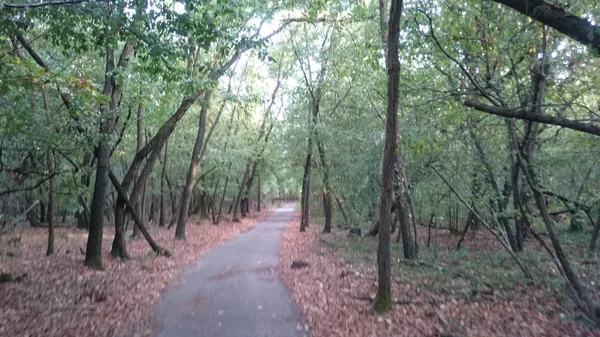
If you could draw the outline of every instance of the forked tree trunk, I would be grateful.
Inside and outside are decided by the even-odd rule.
[[[204,141],[204,137],[206,128],[206,117],[210,106],[210,102],[212,95],[212,90],[210,90],[205,93],[202,104],[197,135],[192,152],[189,169],[186,178],[186,183],[183,190],[180,205],[179,216],[177,222],[175,237],[180,240],[185,240],[185,229],[188,219],[188,212],[191,198],[195,185],[198,172],[200,168],[202,158],[200,156]]]
[[[403,8],[403,0],[392,0],[389,19],[386,62],[387,74],[387,101],[385,146],[382,167],[382,178],[379,217],[379,229],[377,254],[378,274],[378,289],[373,308],[377,313],[392,310],[391,281],[390,229],[392,220],[391,211],[393,189],[394,167],[396,163],[398,124],[397,120],[399,84],[399,42],[400,20]]]

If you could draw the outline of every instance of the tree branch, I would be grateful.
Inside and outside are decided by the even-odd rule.
[[[525,120],[558,126],[598,136],[600,136],[600,127],[589,123],[585,123],[571,120],[563,117],[546,115],[544,114],[528,114],[522,110],[507,109],[483,104],[472,100],[468,100],[462,103],[464,106],[472,108],[479,111],[503,117]]]
[[[495,2],[502,4],[530,17],[535,20],[553,28],[573,39],[585,45],[593,48],[596,52],[600,52],[600,26],[594,25],[587,20],[569,13],[560,7],[549,3],[543,0],[492,0]]]
[[[43,2],[43,1],[35,3],[23,3],[19,4],[7,3],[2,2],[2,6],[6,8],[24,9],[35,8],[40,8],[53,6],[74,5],[90,2],[106,2],[103,0],[65,0],[63,1],[53,1]]]

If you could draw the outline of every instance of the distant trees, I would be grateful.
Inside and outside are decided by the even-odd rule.
[[[224,5],[189,3],[183,9],[161,3],[149,9],[146,1],[118,0],[108,2],[78,1],[44,3],[30,2],[2,4],[0,54],[0,135],[0,226],[18,223],[22,214],[34,225],[49,226],[47,255],[54,253],[54,231],[58,214],[65,220],[76,213],[79,227],[89,229],[85,263],[89,268],[102,269],[102,242],[105,221],[114,221],[115,233],[110,255],[120,259],[128,259],[126,230],[132,219],[134,236],[141,234],[158,254],[169,254],[151,236],[147,224],[157,221],[160,226],[177,223],[176,236],[183,240],[188,217],[200,209],[205,217],[211,209],[218,224],[223,203],[240,195],[244,203],[243,215],[247,214],[257,186],[252,182],[261,170],[260,197],[277,195],[280,162],[264,159],[271,149],[269,138],[281,106],[275,102],[280,82],[271,96],[271,89],[255,86],[257,82],[282,75],[267,69],[240,76],[232,67],[240,58],[257,69],[265,65],[273,69],[273,58],[265,58],[266,44],[291,23],[285,21],[273,32],[261,34],[262,23],[274,12],[270,5],[249,1],[243,4],[249,11],[237,12]],[[253,163],[249,181],[237,191],[228,191],[228,181],[238,179],[242,160]],[[237,92],[222,89],[221,77],[236,78]],[[200,18],[208,13],[219,21],[219,25]],[[250,134],[260,135],[258,144],[246,140]],[[254,122],[254,115],[264,116],[262,126]],[[268,109],[262,98],[270,95],[272,102]],[[220,115],[226,116],[229,124],[219,124]],[[199,109],[200,119],[189,123]],[[236,148],[227,153],[215,149]],[[189,138],[193,129],[196,142]],[[244,131],[230,133],[234,127]],[[246,53],[254,49],[261,53]]]

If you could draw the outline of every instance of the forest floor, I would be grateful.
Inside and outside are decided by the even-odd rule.
[[[84,267],[83,263],[87,232],[73,228],[56,228],[55,255],[46,258],[47,229],[39,228],[28,228],[3,234],[0,238],[0,273],[10,273],[14,281],[0,284],[0,336],[39,337],[102,337],[115,336],[151,312],[163,289],[172,282],[192,263],[220,244],[253,227],[272,214],[272,209],[261,213],[253,213],[236,224],[225,217],[217,227],[208,220],[198,221],[193,220],[188,223],[185,242],[174,241],[174,229],[168,230],[154,226],[149,227],[152,236],[160,244],[172,252],[172,257],[155,257],[144,238],[128,241],[128,250],[132,259],[126,262],[118,261],[109,255],[114,229],[109,226],[105,227],[103,239],[103,253],[104,271],[95,271]]]
[[[299,233],[299,214],[286,230],[280,252],[282,260],[280,272],[312,329],[312,337],[431,336],[479,337],[588,336],[600,337],[600,330],[591,328],[590,324],[575,311],[553,266],[543,251],[528,240],[528,247],[521,255],[536,277],[536,283],[529,283],[492,236],[482,231],[468,235],[461,250],[455,250],[458,237],[442,230],[432,235],[430,248],[420,247],[420,259],[414,263],[401,258],[401,244],[392,245],[393,296],[396,303],[392,312],[379,315],[372,314],[372,302],[377,290],[376,238],[370,237],[348,238],[348,230],[336,230],[331,234],[321,234],[322,226],[312,224],[306,233]],[[570,251],[570,256],[583,281],[596,292],[600,292],[600,260],[598,255],[579,256]],[[589,233],[562,235],[566,250],[580,244],[585,246]],[[309,262],[309,267],[302,269],[290,269],[292,262],[297,260]],[[419,229],[420,243],[427,242],[427,230]]]

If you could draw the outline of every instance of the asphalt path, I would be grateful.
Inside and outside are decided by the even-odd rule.
[[[278,276],[277,270],[279,261],[278,252],[283,231],[293,217],[294,204],[288,204],[278,209],[267,219],[248,232],[243,233],[233,240],[221,245],[203,257],[176,283],[165,292],[154,316],[157,321],[159,329],[158,337],[302,337],[308,335],[302,316]]]

